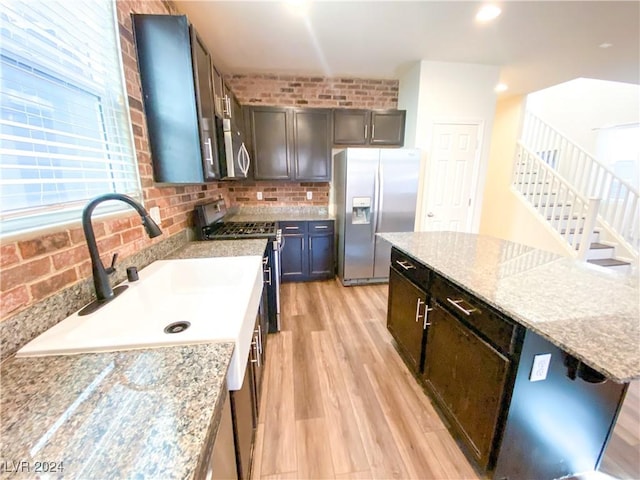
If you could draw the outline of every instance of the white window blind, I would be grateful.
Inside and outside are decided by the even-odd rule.
[[[0,0],[1,37],[0,42],[0,226],[2,235],[80,219],[81,211],[88,200],[100,194],[112,192],[124,193],[140,199],[141,193],[123,77],[114,0],[56,1],[48,0],[34,1]],[[128,208],[120,202],[108,203],[106,209]]]

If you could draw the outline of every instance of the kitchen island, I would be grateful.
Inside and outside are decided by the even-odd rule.
[[[640,376],[640,354],[638,350],[638,278],[602,271],[592,266],[525,246],[485,236],[451,232],[381,233],[393,246],[388,325],[403,358],[451,426],[452,433],[462,442],[469,457],[495,478],[554,478],[597,469],[626,391],[626,383]]]

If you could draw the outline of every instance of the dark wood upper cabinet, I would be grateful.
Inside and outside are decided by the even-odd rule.
[[[334,120],[333,143],[337,145],[368,145],[370,113],[368,110],[334,110]]]
[[[330,181],[331,177],[331,111],[326,109],[301,109],[277,107],[251,107],[248,112],[254,163],[254,178],[260,180]]]
[[[369,143],[372,145],[386,146],[402,146],[404,142],[406,111],[402,110],[396,110],[392,111],[371,111],[371,135]]]
[[[333,116],[333,141],[334,145],[355,146],[404,146],[404,135],[406,111],[402,110],[367,110],[335,109]]]
[[[291,180],[290,160],[291,153],[291,131],[290,110],[285,108],[267,107],[252,107],[249,112],[250,118],[254,165],[254,178],[260,180]]]
[[[144,108],[146,116],[155,182],[167,183],[201,183],[219,178],[216,138],[214,127],[214,110],[210,56],[195,30],[191,29],[186,17],[178,15],[150,15],[132,14],[140,73]]]
[[[298,180],[319,181],[329,181],[331,177],[331,124],[332,120],[331,111],[326,109],[295,109],[293,113],[293,125],[294,143],[293,154],[294,178]]]

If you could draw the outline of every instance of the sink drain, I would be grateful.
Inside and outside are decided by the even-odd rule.
[[[190,327],[190,322],[186,321],[178,321],[180,322],[175,322],[170,324],[164,328],[164,332],[168,334],[171,334],[180,333],[184,331]]]

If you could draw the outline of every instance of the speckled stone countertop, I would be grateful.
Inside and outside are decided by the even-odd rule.
[[[327,208],[321,207],[241,207],[237,212],[232,214],[228,220],[241,222],[260,221],[312,221],[333,220],[336,218],[329,214]]]
[[[618,383],[640,378],[640,294],[637,277],[608,271],[592,265],[522,245],[486,236],[449,232],[419,232],[413,233],[385,233],[380,236],[451,281],[607,376]]]
[[[166,259],[180,259],[195,258],[218,257],[245,256],[263,256],[268,242],[268,239],[247,239],[245,240],[230,240],[208,241],[196,241],[187,243],[186,245],[171,253]]]
[[[0,478],[130,478],[185,479],[194,477],[209,428],[217,430],[223,403],[227,394],[225,377],[234,346],[227,342],[174,347],[66,356],[9,359],[1,365],[2,393],[0,400]],[[36,462],[54,462],[63,466],[48,474],[36,473]]]

